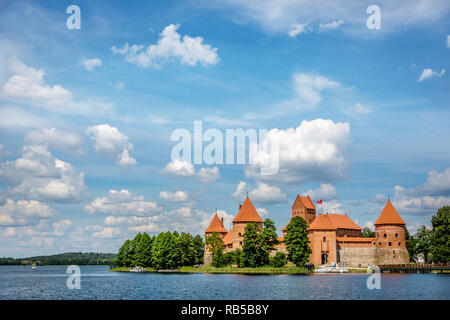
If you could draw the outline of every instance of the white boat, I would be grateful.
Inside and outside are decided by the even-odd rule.
[[[144,267],[138,266],[133,267],[135,268],[130,269],[130,272],[146,272],[146,269]]]
[[[343,266],[336,266],[336,264],[334,264],[330,266],[321,266],[319,269],[315,270],[315,273],[346,273],[350,272],[346,269],[345,265]]]
[[[38,268],[37,267],[36,265],[32,265],[32,269],[34,270]]]

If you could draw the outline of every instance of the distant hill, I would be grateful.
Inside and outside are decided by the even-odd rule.
[[[110,265],[115,258],[117,254],[109,253],[99,253],[91,252],[87,253],[77,252],[69,252],[60,254],[44,256],[38,256],[23,258],[0,258],[0,265],[29,265],[33,264],[42,265]]]

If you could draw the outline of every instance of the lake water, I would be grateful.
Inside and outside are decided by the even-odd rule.
[[[275,275],[202,274],[198,273],[185,274],[123,273],[108,271],[108,266],[81,266],[81,289],[68,289],[66,284],[69,276],[66,272],[67,267],[59,266],[42,266],[33,271],[30,266],[0,266],[0,300],[9,299],[181,299],[281,299],[285,300],[296,299],[443,299],[450,300],[450,274],[381,274],[381,289],[368,289],[366,284],[369,274]]]

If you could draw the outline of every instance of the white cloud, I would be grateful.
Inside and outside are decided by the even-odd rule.
[[[75,154],[82,155],[86,152],[80,147],[83,142],[82,136],[77,133],[59,130],[55,128],[50,128],[48,129],[44,129],[28,132],[25,137],[25,140],[29,143],[33,145],[45,145],[50,148],[52,148],[63,151],[69,154]]]
[[[255,165],[247,166],[245,172],[246,177],[251,177],[261,181],[288,184],[292,184],[304,182],[309,180],[328,183],[345,177],[348,165],[348,161],[346,158],[346,151],[347,147],[350,143],[350,136],[349,138],[350,126],[348,123],[335,123],[331,120],[319,119],[310,121],[304,121],[296,128],[289,128],[285,130],[273,129],[268,132],[267,137],[268,141],[273,141],[277,138],[279,146],[279,153],[271,152],[261,149],[257,150],[254,154],[255,161]],[[277,174],[271,175],[260,175],[260,168],[264,168],[268,159],[272,161],[271,163],[277,163],[272,157],[279,157],[279,170]]]
[[[365,24],[367,18],[366,9],[374,1],[325,0],[321,1],[309,0],[279,0],[275,1],[269,0],[211,0],[201,2],[204,6],[221,10],[227,9],[231,11],[230,15],[237,24],[249,23],[256,23],[269,33],[286,33],[294,23],[301,21],[309,21],[314,24],[332,21],[338,17],[346,22],[346,25],[350,26],[349,31],[353,34],[359,34],[366,35],[368,31]],[[445,19],[450,10],[450,5],[447,1],[435,0],[412,0],[407,2],[400,0],[392,0],[383,3],[382,10],[382,19],[383,31],[395,32],[411,26],[435,24]]]
[[[435,76],[440,77],[442,77],[445,73],[445,69],[442,69],[440,72],[434,71],[433,70],[429,68],[425,68],[422,72],[421,76],[419,77],[418,82],[422,82],[423,80],[430,79]]]
[[[247,183],[243,181],[240,181],[236,188],[236,189],[232,195],[235,200],[238,201],[243,201],[245,198],[245,193],[247,190]]]
[[[287,200],[287,196],[283,193],[279,187],[270,185],[262,182],[257,182],[257,187],[249,192],[249,195],[253,200],[258,201],[271,203],[284,202]]]
[[[71,227],[72,223],[70,220],[65,219],[54,222],[52,225],[54,229],[54,232],[56,236],[62,236],[66,234],[67,230]]]
[[[87,194],[87,188],[84,183],[84,173],[77,173],[71,164],[57,159],[48,151],[46,146],[40,145],[36,146],[24,146],[22,152],[22,157],[12,161],[6,161],[0,165],[0,180],[9,184],[8,192],[14,195],[36,200],[45,200],[57,202],[74,202],[82,200]]]
[[[82,61],[82,65],[83,65],[85,69],[91,72],[92,72],[96,69],[95,68],[102,66],[102,62],[101,59],[95,58],[91,59],[85,59]]]
[[[48,119],[43,118],[39,116],[33,114],[17,108],[3,107],[3,105],[0,109],[0,128],[5,128],[11,130],[23,128],[27,128],[31,127],[32,128],[45,126],[49,124]]]
[[[186,191],[185,191],[178,190],[174,192],[166,191],[161,191],[159,197],[160,195],[160,198],[166,201],[175,202],[185,202],[189,200],[189,193]]]
[[[393,203],[399,212],[414,213],[425,215],[433,213],[442,206],[450,205],[450,168],[447,168],[441,173],[434,171],[429,172],[425,183],[415,188],[410,188],[408,189],[401,186],[394,186],[394,196]]]
[[[177,31],[179,25],[170,24],[162,31],[157,43],[147,46],[134,44],[131,47],[127,42],[123,48],[119,49],[114,46],[111,49],[114,54],[119,54],[124,56],[126,61],[144,67],[152,66],[155,67],[160,67],[166,62],[172,60],[179,60],[181,64],[193,66],[199,63],[205,66],[216,64],[219,60],[217,53],[217,49],[203,43],[203,37],[197,37],[193,38],[186,35],[181,39],[180,35]]]
[[[296,23],[291,26],[292,27],[288,30],[287,34],[288,32],[289,37],[295,38],[298,35],[303,33],[308,32],[307,24],[302,24]]]
[[[48,205],[38,201],[32,200],[28,201],[24,200],[18,201],[16,202],[11,199],[7,199],[4,205],[0,206],[0,226],[16,226],[20,225],[24,226],[29,225],[35,225],[42,219],[49,219],[54,218],[58,216],[57,212],[52,209]]]
[[[357,103],[353,106],[352,111],[358,114],[368,114],[372,112],[372,111],[371,107],[366,105],[366,106],[359,104],[361,103]]]
[[[314,190],[310,189],[305,193],[310,196],[310,198],[316,201],[319,200],[327,201],[328,200],[332,200],[337,198],[337,192],[335,187],[330,184],[321,184],[319,188]]]
[[[118,129],[107,124],[103,124],[99,125],[91,126],[85,131],[87,135],[91,136],[91,138],[95,143],[94,147],[97,153],[117,158],[116,164],[123,166],[130,166],[136,164],[136,160],[129,155],[129,150],[133,150],[133,145],[129,141],[129,137],[122,133]]]
[[[446,42],[447,48],[450,48],[450,35],[447,35]]]
[[[169,174],[177,176],[192,176],[195,174],[195,170],[193,165],[189,162],[177,159],[173,160],[167,164],[165,168],[163,168],[162,173]]]
[[[323,32],[334,29],[338,28],[338,27],[344,23],[344,21],[342,20],[337,20],[339,21],[334,21],[327,23],[320,23],[319,26],[319,32]]]
[[[127,190],[115,191],[117,190],[110,190],[107,196],[95,198],[91,203],[85,206],[84,209],[88,214],[100,214],[121,215],[144,216],[149,216],[158,214],[161,210],[158,204],[155,202],[147,200],[142,196],[134,196]]]
[[[342,208],[342,204],[340,203],[336,200],[333,200],[329,201],[323,201],[322,204],[323,212],[325,213],[344,214],[346,213],[344,209]]]
[[[121,166],[131,166],[136,165],[136,160],[132,157],[129,154],[128,150],[126,149],[124,149],[122,153],[119,156],[119,158],[116,163],[117,164]]]
[[[219,171],[218,167],[213,167],[211,168],[200,168],[197,173],[196,176],[197,178],[203,182],[213,182],[219,179],[220,177]]]
[[[9,64],[9,69],[12,74],[4,85],[0,89],[0,100],[5,100],[17,103],[21,103],[36,107],[60,112],[85,113],[103,113],[111,108],[111,104],[91,99],[82,102],[78,102],[74,100],[71,92],[60,85],[48,85],[44,79],[45,73],[43,69],[36,69],[26,65],[18,59],[14,57]]]
[[[297,99],[292,102],[298,105],[297,108],[302,108],[315,107],[322,99],[321,93],[325,90],[330,89],[336,88],[340,86],[340,84],[325,77],[317,74],[309,73],[298,73],[294,75],[294,89],[297,95]]]
[[[189,162],[182,160],[178,159],[174,159],[165,166],[161,171],[161,173],[166,174],[183,177],[194,177],[198,179],[203,182],[211,182],[215,181],[220,178],[220,175],[218,167],[206,168],[200,168],[196,173],[194,166]]]
[[[230,230],[232,226],[232,221],[234,218],[234,216],[230,214],[229,215],[226,211],[219,209],[217,211],[218,216],[222,219],[223,217],[223,221],[224,227],[228,230]],[[212,216],[211,215],[210,221],[212,220]]]
[[[366,227],[372,230],[372,232],[375,228],[374,223],[371,221],[369,221],[365,223],[364,226],[365,227]]]

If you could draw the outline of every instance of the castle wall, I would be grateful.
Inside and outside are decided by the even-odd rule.
[[[377,257],[377,265],[394,264],[405,264],[409,263],[409,254],[407,250],[408,249],[398,248],[393,249],[391,248],[377,248],[376,259]]]
[[[337,252],[337,262],[343,264],[344,264],[348,267],[366,267],[370,264],[371,265],[377,265],[377,248],[374,246],[346,246],[344,247],[338,247]]]
[[[376,244],[378,248],[402,249],[406,249],[406,227],[399,225],[381,225],[376,227]]]

